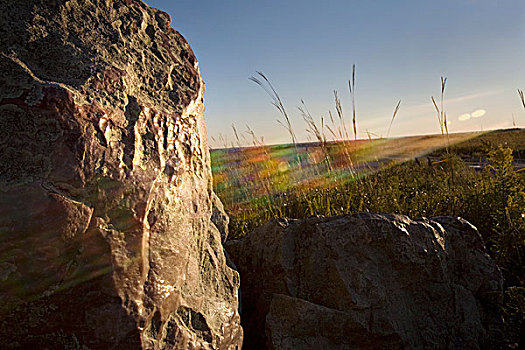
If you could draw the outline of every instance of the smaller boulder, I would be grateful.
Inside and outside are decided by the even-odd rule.
[[[303,220],[286,220],[274,221],[256,229],[243,239],[226,243],[227,251],[241,273],[242,303],[242,315],[245,338],[244,347],[252,349],[373,349],[378,348],[401,349],[441,348],[454,349],[478,349],[485,344],[492,319],[488,310],[502,295],[502,275],[495,263],[487,254],[481,237],[476,228],[461,218],[445,217],[412,220],[400,215],[364,213],[326,218],[314,217]]]

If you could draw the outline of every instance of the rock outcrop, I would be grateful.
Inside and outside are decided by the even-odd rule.
[[[204,87],[195,56],[185,39],[171,27],[168,15],[137,0],[26,0],[0,2],[0,235],[0,348],[55,349],[236,349],[243,342],[238,311],[239,274],[227,266],[220,233],[211,220],[213,210],[216,221],[222,225],[227,221],[212,191],[211,171],[203,114]]]
[[[372,214],[358,214],[327,218],[311,218],[304,220],[274,221],[256,229],[242,240],[227,242],[226,247],[241,275],[243,325],[245,333],[245,347],[251,349],[475,349],[483,345],[492,321],[489,309],[502,295],[502,276],[497,266],[486,253],[481,237],[474,227],[462,219],[447,217],[413,220],[403,216]]]

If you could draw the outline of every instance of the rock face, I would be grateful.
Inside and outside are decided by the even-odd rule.
[[[211,220],[213,210],[217,222],[227,222],[212,191],[210,163],[203,114],[204,87],[194,54],[185,39],[170,26],[170,16],[137,0],[26,0],[0,2],[0,203],[0,348],[165,349],[239,349],[242,339],[237,297],[239,284],[238,273],[227,266],[220,233]]]
[[[358,214],[338,217],[271,222],[255,230],[242,240],[227,242],[226,247],[230,256],[239,269],[241,276],[243,325],[245,333],[245,347],[251,349],[470,349],[480,348],[486,338],[491,320],[489,308],[502,294],[502,277],[498,268],[486,253],[482,240],[476,229],[460,218],[443,217],[413,221],[403,216],[371,214]]]

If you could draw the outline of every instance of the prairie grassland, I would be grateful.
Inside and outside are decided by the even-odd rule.
[[[366,189],[375,189],[376,195],[380,188],[391,185],[397,178],[385,179],[394,172],[404,169],[416,176],[424,176],[424,170],[443,170],[447,167],[441,161],[446,160],[445,145],[450,141],[452,153],[462,156],[455,162],[468,161],[471,167],[464,163],[471,178],[478,178],[479,174],[472,165],[472,161],[480,162],[481,167],[486,161],[488,148],[500,145],[514,149],[515,156],[525,153],[525,130],[519,130],[450,134],[448,138],[442,135],[415,136],[393,139],[379,139],[344,142],[310,143],[286,145],[242,147],[217,149],[211,151],[215,190],[223,202],[231,218],[232,237],[240,237],[270,219],[280,217],[303,217],[311,215],[334,215],[355,211],[393,211],[411,215],[430,216],[429,210],[422,208],[409,208],[405,203],[405,210],[400,211],[401,207],[395,207],[376,204],[368,208],[366,199],[375,193],[366,193]],[[436,206],[431,212],[435,215],[457,214],[457,210],[442,208],[440,213]],[[307,198],[314,199],[314,203],[300,209],[295,204]],[[383,194],[375,199],[394,197],[396,192]],[[316,194],[328,192],[333,198],[320,198]],[[376,184],[380,177],[384,183]],[[348,158],[349,153],[352,159],[351,164]],[[296,165],[299,158],[301,166]],[[342,197],[346,197],[342,206]],[[363,204],[355,206],[363,200]],[[401,184],[403,179],[397,179]]]

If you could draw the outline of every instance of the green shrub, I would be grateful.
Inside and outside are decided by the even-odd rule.
[[[491,232],[486,238],[491,254],[503,271],[507,285],[525,285],[524,253],[525,249],[525,183],[516,171],[512,164],[513,158],[511,149],[500,147],[489,152],[489,164],[484,174],[484,185],[488,188],[483,203],[491,210],[488,214],[489,222],[484,224],[490,226]]]

